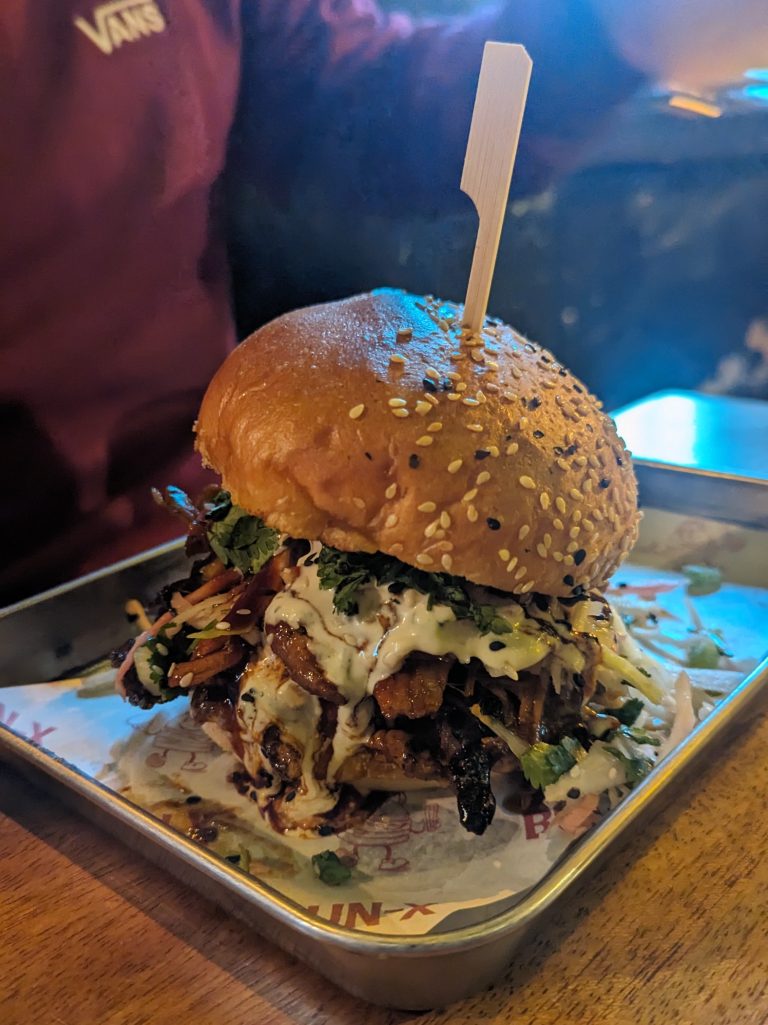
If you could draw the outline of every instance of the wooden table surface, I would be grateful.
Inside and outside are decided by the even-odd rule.
[[[702,1025],[766,1025],[768,1011],[768,719],[762,718],[730,752],[716,757],[691,792],[672,801],[633,843],[616,849],[592,883],[575,888],[497,986],[474,999],[426,1014],[407,1014],[362,1005],[246,929],[0,764],[0,1022],[4,1025],[180,1025],[360,1025],[468,1025],[476,1023],[559,1025],[687,1023]]]

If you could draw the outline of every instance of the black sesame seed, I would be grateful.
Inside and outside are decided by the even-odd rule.
[[[371,454],[371,453],[366,451],[364,454],[366,458],[370,461],[374,460]]]
[[[560,457],[562,456],[564,451],[562,447],[560,446],[554,446],[553,451],[553,452],[556,457]]]
[[[565,368],[561,368],[559,371],[559,376],[563,377],[567,376],[567,372]]]
[[[489,528],[494,531],[499,530],[501,525],[499,520],[492,517],[488,517],[486,521]]]
[[[255,703],[255,699],[253,693],[249,691],[245,691],[241,696],[241,700],[250,703]]]
[[[542,354],[540,358],[541,363],[547,364],[551,362],[551,358],[546,355],[547,354]]]
[[[505,436],[505,440],[509,442],[510,441],[513,439],[513,435],[511,434],[509,434]]]
[[[420,457],[414,453],[409,456],[409,467],[414,470],[420,466]]]
[[[202,798],[197,795],[191,795],[186,798],[186,804],[191,805],[196,804],[201,802]]]
[[[583,390],[578,384],[574,384],[573,388],[575,392],[579,394],[583,394]]]
[[[422,381],[423,386],[425,390],[431,393],[437,393],[437,384],[432,380],[428,378],[424,378]]]
[[[328,836],[333,834],[333,827],[324,823],[323,825],[319,826],[317,830],[318,835],[323,837]]]
[[[526,407],[530,410],[534,410],[538,408],[541,404],[541,399],[538,397],[532,397],[528,402]]]
[[[574,443],[564,450],[563,456],[568,457],[574,455],[578,448],[578,443]]]
[[[574,583],[574,579],[572,575],[568,574],[563,577],[563,583],[567,586],[572,587]]]
[[[549,607],[549,599],[544,595],[536,593],[532,597],[533,602],[540,611],[547,611]]]
[[[584,677],[581,673],[575,672],[573,675],[573,681],[576,686],[581,689],[584,689],[586,682]]]
[[[290,802],[294,800],[296,796],[296,791],[294,790],[287,793],[286,792],[285,799],[286,802]]]
[[[614,457],[616,458],[616,462],[619,467],[623,467],[623,460],[621,456],[617,455]]]
[[[581,792],[579,788],[573,787],[567,791],[567,797],[572,799],[576,799],[581,796]]]
[[[579,549],[573,554],[574,561],[577,566],[582,564],[586,556],[586,551],[583,549]]]
[[[610,479],[606,478],[602,478],[599,482],[598,487],[601,489],[605,489],[609,487],[610,483]]]
[[[240,859],[240,854],[232,854],[226,856],[226,860],[231,863],[235,864],[239,863]]]
[[[544,432],[540,430],[536,430],[533,432],[533,436],[538,439],[543,438],[544,436]]]
[[[497,640],[493,640],[489,645],[489,649],[492,651],[498,651],[507,647],[504,642]]]
[[[481,460],[485,459],[490,456],[490,451],[481,449],[475,451],[475,460]]]
[[[452,380],[445,378],[442,383],[442,387],[443,391],[449,392],[453,390],[454,386]]]

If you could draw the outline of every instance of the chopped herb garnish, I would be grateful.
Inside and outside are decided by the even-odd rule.
[[[692,641],[687,648],[687,665],[692,668],[709,669],[718,669],[721,650],[710,637],[701,637]]]
[[[554,745],[539,741],[520,756],[521,767],[524,775],[533,786],[542,789],[554,783],[566,772],[572,768],[586,755],[586,751],[576,739],[571,737],[564,737],[560,744]]]
[[[653,769],[653,763],[650,759],[641,756],[633,757],[628,756],[615,748],[606,745],[605,750],[618,760],[624,768],[627,784],[632,786],[644,778]]]
[[[346,615],[354,615],[358,612],[360,591],[370,583],[389,587],[395,594],[410,588],[428,596],[428,607],[447,605],[458,619],[471,619],[481,633],[503,634],[511,631],[511,625],[499,612],[495,605],[478,603],[471,598],[462,579],[445,573],[429,573],[419,570],[383,553],[370,554],[355,552],[343,552],[324,546],[317,560],[320,588],[335,590],[333,602],[337,611]]]
[[[641,712],[644,706],[644,702],[638,698],[629,698],[622,706],[615,708],[605,708],[604,713],[618,719],[621,724],[625,726],[631,726],[635,723]]]
[[[351,869],[341,861],[336,853],[331,850],[327,850],[312,856],[311,861],[316,876],[325,884],[331,886],[339,886],[349,881],[351,877]]]
[[[720,587],[722,583],[722,572],[715,567],[699,565],[686,565],[682,567],[683,574],[688,578],[687,593],[694,596],[700,596],[715,593]]]
[[[219,492],[215,497],[207,518],[206,533],[212,551],[225,565],[234,567],[245,573],[256,573],[263,567],[279,546],[279,534],[274,529],[267,527],[259,517],[251,515],[238,506],[232,504],[230,496],[225,492]]]

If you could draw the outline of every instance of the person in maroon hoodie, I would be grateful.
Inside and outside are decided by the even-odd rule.
[[[224,167],[277,195],[299,160],[314,160],[318,182],[332,182],[334,195],[364,204],[367,197],[405,197],[415,210],[457,189],[483,43],[488,37],[523,42],[535,60],[517,172],[518,185],[540,185],[591,132],[602,115],[639,83],[641,74],[616,53],[589,0],[523,0],[448,21],[416,22],[401,14],[384,15],[370,0],[59,0],[55,3],[7,0],[0,11],[0,99],[5,115],[0,143],[0,213],[4,239],[0,256],[0,399],[3,561],[0,565],[0,605],[174,536],[179,528],[150,502],[149,487],[173,481],[194,491],[202,479],[189,432],[205,385],[235,341],[217,183]]]

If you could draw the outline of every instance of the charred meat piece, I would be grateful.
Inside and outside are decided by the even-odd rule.
[[[441,754],[447,765],[456,795],[460,822],[469,831],[481,836],[494,817],[496,803],[491,789],[490,774],[493,750],[483,747],[482,740],[490,733],[467,710],[457,703],[445,704],[439,715],[438,734]]]
[[[293,629],[284,623],[278,623],[270,633],[270,639],[272,650],[283,662],[291,678],[308,692],[336,705],[344,704],[346,700],[326,677],[309,648],[307,637],[301,632]]]
[[[375,731],[368,741],[366,746],[349,757],[342,766],[339,773],[340,780],[347,781],[363,780],[367,777],[372,779],[397,781],[403,777],[414,779],[432,780],[440,778],[445,772],[429,750],[416,748],[413,737],[402,730],[383,729]]]
[[[327,772],[333,753],[333,740],[336,730],[338,714],[338,706],[330,702],[320,699],[321,709],[317,730],[320,741],[319,747],[314,757],[313,771],[316,779],[326,779]]]
[[[238,675],[233,675],[230,681],[203,684],[193,690],[190,703],[190,715],[196,724],[212,723],[219,727],[231,740],[235,752],[242,756],[242,745],[237,724],[236,707],[239,685]]]
[[[221,646],[212,651],[208,648],[199,652],[199,646],[189,661],[176,663],[168,678],[168,682],[171,687],[186,688],[194,687],[206,682],[215,676],[240,664],[247,656],[247,648],[238,638],[229,636]],[[221,644],[217,638],[213,643]]]
[[[283,740],[279,728],[273,724],[266,729],[262,738],[261,749],[264,756],[281,779],[288,782],[299,783],[302,775],[302,756],[300,751],[292,745]]]
[[[399,716],[415,719],[433,715],[438,711],[443,701],[443,696],[451,666],[455,660],[451,658],[439,658],[417,654],[408,659],[400,671],[378,682],[374,689],[374,697],[385,720],[390,724]]]

